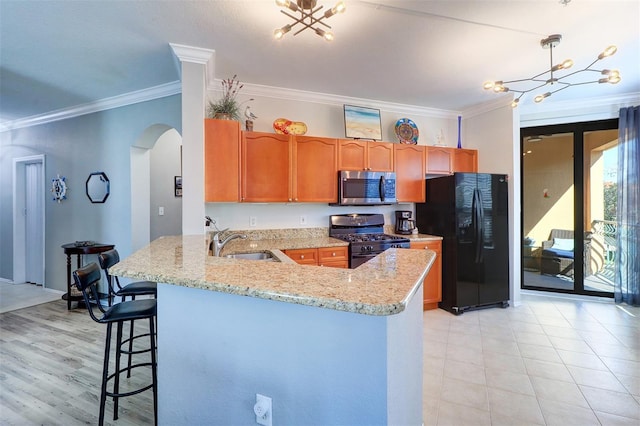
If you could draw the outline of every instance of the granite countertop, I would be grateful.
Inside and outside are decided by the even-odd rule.
[[[221,256],[234,253],[244,253],[264,251],[277,251],[295,249],[302,249],[324,247],[344,247],[350,244],[345,241],[330,237],[310,237],[308,238],[287,238],[265,239],[258,240],[250,239],[243,240],[239,239],[230,241],[221,252]],[[286,255],[282,254],[286,259],[284,261],[288,260],[294,263],[296,263]],[[283,261],[278,254],[278,260]]]
[[[270,251],[282,262],[268,262],[208,256],[206,238],[201,235],[187,236],[161,237],[120,262],[109,270],[112,274],[139,280],[148,280],[195,288],[311,306],[369,315],[392,315],[402,312],[423,281],[435,257],[434,251],[426,250],[390,249],[355,269],[348,269],[301,265],[289,261],[280,249],[292,248],[318,247],[346,245],[342,241],[327,237],[305,242],[300,239],[246,241],[240,240],[230,242],[222,253],[257,251]]]
[[[440,236],[425,234],[400,234],[395,233],[395,228],[391,225],[385,225],[384,229],[385,233],[392,235],[396,235],[396,236],[408,238],[412,241],[434,241],[440,240],[444,239]]]
[[[408,238],[411,241],[437,241],[442,240],[442,236],[437,236],[426,234],[415,234],[407,235],[393,234],[400,236]]]

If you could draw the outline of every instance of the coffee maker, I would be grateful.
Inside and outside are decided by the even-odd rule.
[[[415,228],[415,220],[411,219],[412,215],[412,211],[396,211],[395,214],[396,217],[395,222],[395,233],[405,235],[411,234]]]

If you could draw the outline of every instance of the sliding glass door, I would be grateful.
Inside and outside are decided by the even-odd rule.
[[[613,297],[612,268],[615,251],[611,242],[615,240],[615,226],[612,221],[615,216],[615,178],[617,134],[617,119],[594,122],[525,128],[521,129],[522,168],[522,266],[522,288],[568,293],[589,294]]]

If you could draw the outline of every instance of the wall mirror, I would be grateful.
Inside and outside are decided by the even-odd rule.
[[[109,180],[107,176],[104,172],[92,172],[89,176],[86,182],[86,192],[87,196],[92,203],[104,203],[108,197],[110,192],[110,184]]]

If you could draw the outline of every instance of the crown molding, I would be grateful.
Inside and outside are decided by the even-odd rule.
[[[599,120],[619,117],[620,108],[637,105],[640,105],[640,92],[634,92],[630,93],[603,97],[581,99],[577,100],[553,102],[544,102],[543,104],[523,105],[517,108],[523,108],[520,112],[520,121],[521,127],[528,127],[542,125],[546,125]]]
[[[462,111],[462,116],[465,118],[469,118],[489,112],[507,106],[511,108],[511,104],[513,97],[512,93],[506,96],[502,96],[493,99],[489,101],[474,105]]]
[[[4,131],[44,124],[76,117],[105,110],[121,107],[174,95],[181,93],[181,81],[175,81],[173,82],[164,84],[96,101],[67,108],[56,110],[46,113],[12,121],[0,123],[0,131]]]
[[[383,110],[389,112],[408,115],[413,114],[437,118],[455,118],[461,113],[457,111],[423,107],[414,105],[402,104],[376,100],[352,97],[286,88],[244,83],[243,92],[251,96],[256,96],[321,104],[338,106],[342,107],[345,104],[351,104]],[[212,85],[207,85],[207,93],[212,95],[221,92],[217,87],[220,87],[222,80],[217,79],[213,82],[217,89],[212,89]]]
[[[209,86],[213,83],[214,79],[215,61],[215,50],[191,46],[172,43],[169,44],[178,60],[181,62],[186,62],[205,65],[206,84]],[[177,65],[179,75],[182,76],[182,68],[179,63]]]
[[[215,50],[184,45],[172,43],[169,43],[170,46],[174,52],[174,53],[181,61],[185,62],[189,62],[201,64],[206,64],[210,62],[215,55]]]

